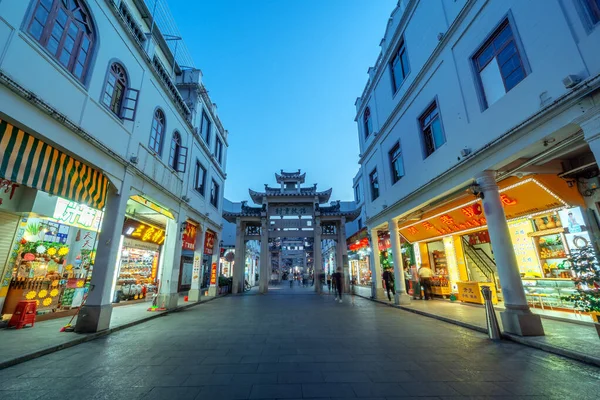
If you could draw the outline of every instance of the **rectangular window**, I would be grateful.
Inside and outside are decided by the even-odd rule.
[[[408,59],[407,52],[404,41],[403,40],[398,49],[391,59],[390,64],[390,69],[392,77],[393,92],[396,93],[410,71]]]
[[[395,146],[390,150],[389,155],[390,164],[391,168],[392,184],[394,184],[400,180],[404,175],[403,159],[400,144],[398,141]]]
[[[425,154],[425,158],[429,156],[445,143],[445,138],[442,127],[437,103],[435,100],[422,115],[419,120],[423,137]]]
[[[355,187],[355,199],[357,203],[360,203],[361,200],[360,195],[360,184],[357,184]]]
[[[498,100],[525,78],[526,72],[516,42],[514,35],[507,18],[500,26],[475,54],[473,61],[478,77],[483,96],[484,104],[484,108],[487,108]]]
[[[214,207],[218,208],[218,203],[219,193],[220,187],[214,179],[212,181],[210,197],[210,202]]]
[[[596,24],[596,23],[600,22],[600,0],[583,0],[584,4],[587,9],[588,13],[589,13],[592,24]]]
[[[197,159],[196,164],[194,178],[194,188],[197,192],[203,196],[205,195],[205,188],[206,174],[207,170],[203,167],[201,163]]]
[[[215,149],[215,156],[219,164],[223,163],[222,162],[223,144],[219,137],[216,138]]]
[[[371,195],[372,201],[376,200],[379,196],[379,187],[377,170],[375,168],[370,174],[370,183]]]
[[[201,129],[201,135],[205,140],[208,146],[210,144],[211,124],[211,123],[205,111],[203,110],[202,114],[200,131]]]

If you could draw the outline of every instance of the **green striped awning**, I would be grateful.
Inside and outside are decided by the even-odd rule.
[[[90,167],[83,163],[49,145],[5,121],[0,118],[0,177],[33,188],[102,210],[105,204],[108,184],[108,179],[102,172]]]

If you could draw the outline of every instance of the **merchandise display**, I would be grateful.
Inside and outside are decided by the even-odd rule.
[[[118,302],[126,300],[136,300],[145,298],[148,293],[156,292],[157,288],[156,283],[156,278],[159,254],[158,251],[149,250],[132,247],[122,247],[120,262],[115,291],[115,301]]]

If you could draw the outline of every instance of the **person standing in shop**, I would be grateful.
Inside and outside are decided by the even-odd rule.
[[[409,266],[405,266],[404,269],[405,287],[406,293],[409,294],[410,287],[411,275]]]
[[[336,298],[334,299],[338,300],[338,295],[339,297],[339,302],[342,303],[343,282],[344,276],[343,278],[342,268],[338,267],[336,272],[332,275],[332,282],[334,285],[334,290],[336,294]]]
[[[394,275],[390,267],[386,268],[385,267],[382,277],[384,281],[388,299],[390,302],[392,299],[391,294],[395,294],[395,290],[394,286],[395,284],[395,280]]]
[[[433,273],[429,266],[425,265],[419,269],[418,273],[421,285],[423,286],[425,300],[430,300],[432,296],[431,293],[431,278],[433,277]]]

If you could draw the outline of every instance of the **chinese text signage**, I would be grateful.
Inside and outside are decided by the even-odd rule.
[[[269,215],[288,216],[293,216],[312,215],[312,207],[308,206],[300,205],[288,205],[284,206],[280,205],[276,205],[269,208]]]
[[[214,249],[215,233],[209,230],[207,230],[205,235],[204,250],[204,254],[208,255],[212,255],[214,251]]]
[[[197,234],[198,226],[190,221],[187,221],[185,229],[183,234],[182,241],[182,249],[187,250],[195,250],[195,246]]]
[[[103,212],[82,204],[58,197],[53,216],[53,218],[64,224],[78,227],[89,230],[99,231],[102,218]]]
[[[165,230],[157,227],[134,220],[129,219],[125,221],[124,226],[123,234],[128,237],[145,242],[151,242],[159,245],[163,244],[166,238],[165,234]]]
[[[217,264],[215,263],[213,263],[211,267],[210,285],[213,286],[217,284]]]

